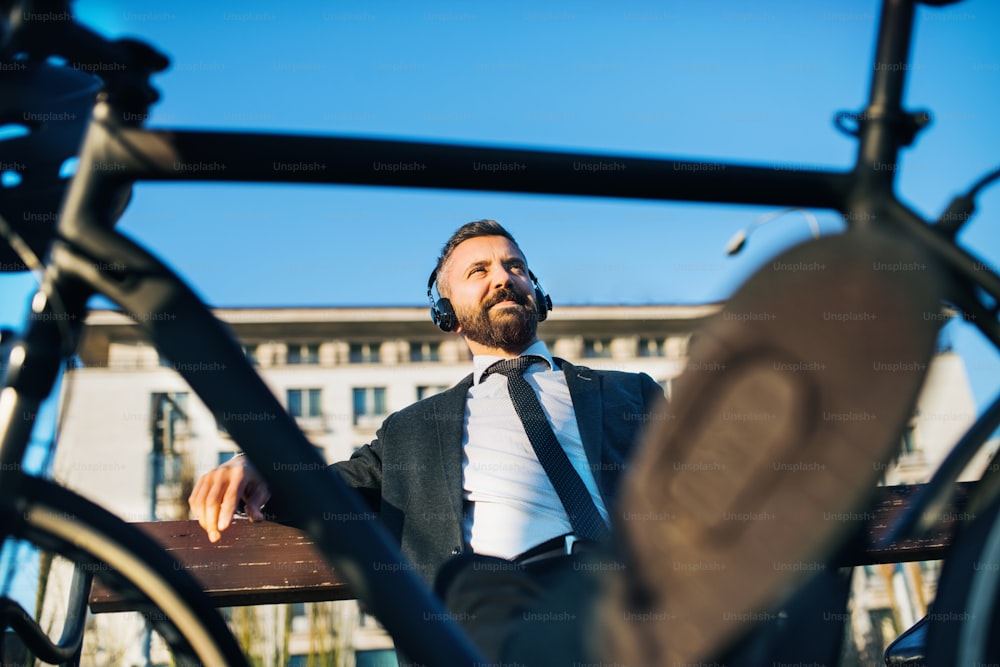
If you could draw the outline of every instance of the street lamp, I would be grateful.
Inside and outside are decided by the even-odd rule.
[[[797,211],[801,213],[805,216],[815,238],[819,238],[820,234],[819,224],[815,215],[811,212],[805,209],[796,207],[790,207],[767,213],[759,217],[754,221],[739,231],[730,239],[725,248],[727,255],[731,256],[739,253],[746,244],[752,229],[790,212]]]

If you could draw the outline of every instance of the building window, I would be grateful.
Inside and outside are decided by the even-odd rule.
[[[152,447],[149,454],[148,483],[151,501],[151,519],[156,520],[167,520],[178,519],[186,515],[182,493],[184,469],[183,443],[188,434],[187,392],[156,392],[151,394],[151,423]]]
[[[410,363],[431,362],[436,362],[440,361],[440,342],[410,342]]]
[[[314,343],[308,344],[300,344],[296,343],[287,345],[286,363],[292,365],[308,364],[315,365],[319,363],[319,344]]]
[[[448,389],[448,385],[424,385],[422,386],[417,386],[417,400],[421,400],[438,394]]]
[[[583,356],[586,358],[611,358],[611,339],[584,339]]]
[[[640,338],[638,342],[637,356],[642,357],[659,357],[664,356],[665,353],[662,341],[658,339],[644,338]]]
[[[188,418],[187,414],[188,392],[153,392],[151,396],[150,424],[153,444],[153,451],[171,453],[176,451],[175,445],[178,440],[188,436]]]
[[[286,393],[288,414],[295,419],[298,425],[307,435],[324,433],[327,429],[326,422],[322,409],[322,390],[318,388],[305,388],[303,389],[288,389]]]
[[[373,649],[357,650],[355,653],[355,663],[356,667],[396,667],[399,663],[394,649],[390,648],[384,648],[380,649]]]
[[[307,418],[318,417],[322,415],[322,393],[321,389],[315,388],[307,389],[288,389],[286,394],[287,398],[287,406],[288,412],[292,417],[299,418]]]
[[[349,349],[349,363],[378,363],[380,360],[379,347],[381,346],[377,343],[351,343]]]
[[[387,415],[385,395],[387,390],[383,387],[355,387],[353,393],[354,425],[359,426],[377,426]]]
[[[309,630],[309,611],[304,603],[291,603],[289,612],[291,631],[294,633],[307,633]],[[289,665],[300,664],[304,666],[307,662],[298,663],[293,660],[288,663]],[[300,656],[289,656],[293,659]]]
[[[226,450],[224,451],[219,451],[217,455],[217,465],[221,465],[227,462],[236,456],[236,454],[239,452]]]
[[[915,426],[912,424],[908,424],[905,428],[902,438],[902,451],[906,454],[915,454],[918,450],[915,435]]]

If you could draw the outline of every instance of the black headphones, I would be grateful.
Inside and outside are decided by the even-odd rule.
[[[449,299],[443,297],[435,299],[433,295],[433,290],[436,280],[438,268],[435,268],[429,276],[427,287],[427,296],[430,303],[431,320],[443,331],[448,332],[454,331],[458,324],[454,309]],[[550,298],[542,289],[535,275],[529,269],[528,274],[535,288],[535,296],[538,318],[538,322],[544,321],[552,307],[552,302]]]

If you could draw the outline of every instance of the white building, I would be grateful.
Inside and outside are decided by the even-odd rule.
[[[238,448],[165,359],[161,359],[133,322],[115,311],[95,311],[89,316],[80,351],[80,363],[66,378],[68,405],[54,473],[62,482],[130,521],[187,518],[186,496],[194,479],[232,455]],[[378,308],[279,308],[219,309],[215,313],[228,324],[271,389],[329,461],[342,460],[373,438],[377,427],[389,413],[454,384],[470,371],[469,354],[460,338],[440,332],[430,323],[426,307],[386,307]],[[560,306],[538,330],[554,355],[592,367],[647,372],[669,392],[672,380],[684,369],[689,338],[702,321],[719,309],[719,305],[661,306]],[[391,641],[371,618],[359,613],[353,602],[232,610],[229,617],[267,663],[304,664],[308,653],[322,653],[336,664],[369,666],[391,664]],[[962,360],[949,351],[936,356],[898,464],[885,471],[886,484],[921,482],[976,415]],[[894,568],[858,568],[851,618],[857,641],[884,644],[918,618],[933,595],[937,564],[917,564]],[[107,645],[88,647],[92,656],[104,656],[110,664],[143,664],[141,627],[122,633],[126,622],[118,619],[110,636],[93,627],[87,637],[127,637],[118,654]]]

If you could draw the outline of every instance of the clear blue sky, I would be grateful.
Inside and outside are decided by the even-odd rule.
[[[263,129],[444,140],[776,164],[845,167],[853,157],[856,144],[831,126],[836,110],[861,110],[868,90],[878,2],[816,2],[414,3],[392,2],[172,2],[76,0],[75,13],[107,35],[144,37],[172,57],[172,68],[155,79],[165,98],[153,110],[151,126]],[[630,203],[593,199],[338,187],[163,185],[140,185],[121,227],[158,250],[216,306],[424,304],[424,282],[443,239],[468,219],[497,218],[514,232],[555,304],[694,303],[724,299],[752,269],[810,232],[802,216],[792,213],[759,229],[739,258],[724,257],[727,238],[770,208]],[[910,108],[930,108],[936,121],[904,155],[899,188],[907,203],[928,216],[941,212],[951,196],[1000,162],[1000,59],[998,2],[971,0],[949,8],[920,8],[907,97]],[[1000,364],[973,332],[957,327],[950,337],[966,358],[980,405],[995,394]],[[1000,186],[980,198],[980,213],[962,238],[992,265],[1000,265]],[[817,210],[824,232],[841,228],[835,215]],[[8,294],[19,289],[8,277]]]

